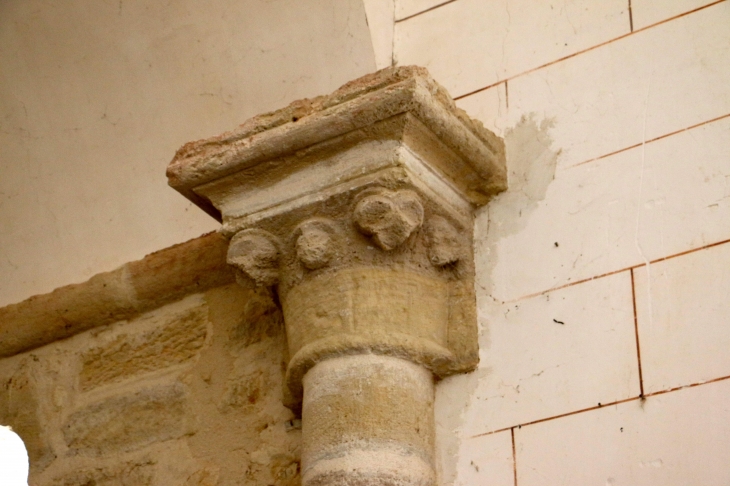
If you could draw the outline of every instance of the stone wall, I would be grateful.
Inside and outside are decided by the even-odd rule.
[[[24,440],[30,454],[31,486],[145,485],[203,486],[244,484],[259,485],[298,485],[300,423],[282,403],[282,383],[286,360],[286,342],[281,315],[269,294],[232,284],[193,294],[128,321],[119,321],[0,361],[0,423],[11,425]]]

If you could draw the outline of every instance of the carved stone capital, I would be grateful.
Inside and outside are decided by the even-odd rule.
[[[253,118],[233,132],[183,146],[167,169],[171,186],[223,222],[222,232],[231,238],[228,256],[240,282],[273,287],[278,293],[286,326],[290,356],[286,380],[287,404],[297,410],[304,400],[304,452],[303,477],[305,484],[336,484],[346,476],[355,485],[396,478],[405,484],[432,484],[432,417],[412,439],[400,441],[357,428],[343,433],[370,444],[344,454],[350,462],[332,462],[326,458],[349,446],[334,437],[326,440],[307,423],[339,423],[337,417],[323,418],[314,403],[322,402],[333,415],[345,410],[372,415],[385,426],[393,421],[391,414],[406,414],[401,405],[389,410],[358,408],[346,384],[358,382],[357,369],[369,376],[383,376],[384,390],[400,387],[397,376],[408,377],[412,397],[434,392],[431,376],[442,377],[475,369],[478,353],[472,244],[473,210],[506,187],[503,142],[463,113],[422,68],[390,68],[351,82],[329,96],[296,102],[283,110]],[[381,444],[393,467],[366,466],[373,442]],[[333,404],[320,390],[330,379],[343,399]],[[413,474],[398,471],[398,458],[415,454]],[[383,393],[381,385],[370,383],[372,394]],[[397,426],[390,424],[390,433],[397,434]],[[360,476],[346,472],[354,467]]]

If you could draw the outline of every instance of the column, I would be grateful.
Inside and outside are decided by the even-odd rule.
[[[277,296],[284,315],[290,358],[286,374],[286,402],[303,420],[302,476],[304,485],[434,485],[433,379],[474,370],[478,360],[478,350],[472,243],[473,211],[506,187],[503,142],[456,107],[450,97],[421,67],[389,68],[349,83],[330,95],[296,102],[281,110],[253,118],[234,131],[182,146],[168,168],[170,185],[222,222],[221,233],[230,238],[228,260],[242,285],[269,286]]]

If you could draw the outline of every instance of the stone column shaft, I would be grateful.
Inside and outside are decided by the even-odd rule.
[[[404,485],[423,486],[436,484],[433,464],[433,446],[434,436],[433,413],[434,390],[432,374],[429,370],[404,359],[372,354],[360,354],[330,358],[315,365],[304,377],[302,481],[304,485],[315,486],[334,484],[365,485]]]

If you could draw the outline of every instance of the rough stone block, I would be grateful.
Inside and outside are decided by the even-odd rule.
[[[140,260],[126,264],[138,308],[145,310],[157,308],[161,302],[172,302],[193,292],[199,292],[229,283],[233,280],[233,274],[226,264],[225,257],[228,246],[228,239],[214,232],[153,253]]]
[[[243,308],[238,325],[234,326],[230,334],[231,342],[241,347],[247,347],[260,341],[267,338],[277,338],[282,335],[284,327],[283,318],[281,312],[272,299],[267,293],[260,290],[249,297],[246,301]]]
[[[90,405],[71,414],[63,428],[63,435],[72,454],[99,455],[116,452],[124,452],[138,449],[153,443],[178,438],[186,433],[185,415],[186,411],[186,394],[184,388],[179,382],[173,385],[142,390],[133,395],[118,396]]]
[[[26,447],[29,458],[31,473],[41,472],[56,457],[46,439],[48,435],[45,426],[40,419],[38,393],[34,379],[26,366],[21,365],[17,371],[9,378],[0,381],[0,423],[4,425],[10,425],[23,441]],[[2,476],[0,472],[0,483],[2,483]]]
[[[119,381],[129,377],[179,364],[193,358],[204,344],[207,332],[207,309],[202,306],[168,315],[163,315],[164,322],[153,330],[139,334],[124,334],[104,345],[90,350],[83,355],[83,367],[79,378],[82,391],[105,384]]]
[[[136,317],[140,314],[177,300],[193,292],[201,292],[233,281],[233,274],[225,261],[228,239],[216,233],[210,233],[184,243],[155,252],[138,261],[131,262],[113,271],[99,274],[84,283],[61,287],[48,294],[34,296],[22,302],[0,308],[0,356],[9,356],[78,334],[89,329]]]
[[[74,284],[61,287],[48,294],[34,296],[20,303],[0,308],[0,356],[11,356],[25,350],[34,348],[87,330],[94,327],[130,318],[137,313],[134,304],[131,299],[124,268],[120,268],[111,272],[101,273],[96,275],[83,284]]]
[[[232,409],[246,407],[246,410],[253,411],[255,406],[266,392],[270,386],[268,373],[264,370],[259,369],[248,375],[239,377],[234,381],[230,381],[227,391],[219,408],[224,413]]]
[[[197,471],[188,477],[183,486],[216,486],[219,482],[219,468],[212,466],[207,466]]]
[[[274,454],[269,459],[270,470],[271,478],[275,484],[283,486],[296,486],[301,484],[300,473],[300,461],[296,458],[289,454]]]
[[[138,462],[129,462],[114,466],[102,468],[81,469],[67,475],[54,479],[52,486],[152,486],[154,479],[154,461],[140,461]]]

